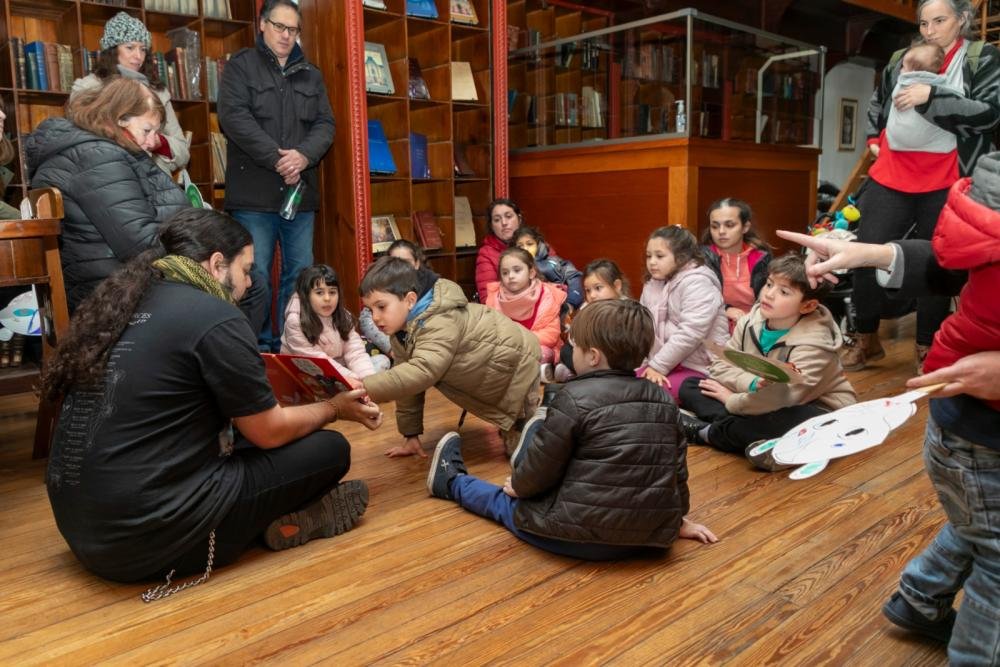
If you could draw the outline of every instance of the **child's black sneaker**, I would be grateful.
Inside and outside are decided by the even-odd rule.
[[[925,637],[947,644],[950,640],[956,617],[955,609],[949,609],[944,617],[936,621],[932,621],[922,614],[907,601],[897,590],[885,604],[882,609],[883,614],[894,624],[905,629]]]
[[[699,419],[686,411],[681,410],[679,415],[681,428],[689,445],[707,445],[708,443],[701,437],[700,433],[704,428],[709,426],[709,423]]]
[[[450,432],[441,438],[435,448],[427,478],[427,489],[430,495],[442,499],[453,500],[450,490],[450,482],[460,474],[468,474],[461,452],[461,438],[457,432]]]
[[[266,545],[273,550],[281,550],[301,545],[314,538],[339,535],[351,529],[365,512],[369,501],[369,491],[366,483],[362,480],[351,480],[339,484],[316,501],[303,509],[286,515],[272,522],[265,531],[264,538]]]
[[[745,455],[748,461],[756,468],[771,472],[783,470],[795,467],[795,464],[785,464],[777,462],[774,458],[773,454],[773,450],[779,439],[775,438],[773,439],[756,441],[750,444],[745,451]]]
[[[535,413],[525,424],[521,432],[518,443],[511,456],[511,468],[516,469],[518,464],[522,458],[535,435],[544,422],[547,415],[547,407],[538,407]]]

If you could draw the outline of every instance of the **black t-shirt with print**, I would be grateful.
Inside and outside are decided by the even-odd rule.
[[[58,527],[80,561],[91,570],[110,579],[129,581],[149,577],[169,567],[172,561],[199,543],[207,544],[207,537],[234,504],[244,473],[238,457],[223,456],[221,442],[229,432],[230,418],[256,414],[276,405],[249,323],[236,307],[189,285],[161,281],[151,286],[111,353],[103,384],[96,387],[77,387],[64,400],[47,473],[47,487]]]

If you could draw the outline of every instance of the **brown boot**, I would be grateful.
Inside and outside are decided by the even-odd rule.
[[[870,361],[874,361],[885,357],[885,352],[882,347],[877,332],[876,333],[862,334],[845,335],[845,346],[841,353],[841,363],[845,371],[859,371],[864,369]]]
[[[930,346],[928,345],[915,344],[915,353],[916,371],[917,375],[923,375],[923,366],[926,358],[929,352]]]

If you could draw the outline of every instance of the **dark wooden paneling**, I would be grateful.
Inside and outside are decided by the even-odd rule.
[[[707,209],[714,201],[723,197],[741,198],[749,203],[754,213],[754,224],[759,234],[777,248],[784,250],[788,246],[773,233],[777,229],[788,229],[794,231],[804,231],[811,219],[803,219],[801,214],[791,212],[808,211],[810,206],[810,192],[815,189],[815,184],[810,185],[808,172],[710,168],[699,169],[698,213],[697,235],[701,234],[707,226]]]
[[[601,257],[607,257],[617,262],[635,287],[640,287],[646,239],[653,228],[667,223],[668,197],[667,182],[668,170],[664,168],[655,169],[511,178],[511,193],[523,210],[526,224],[538,226],[561,256],[571,260],[582,270],[589,261]]]

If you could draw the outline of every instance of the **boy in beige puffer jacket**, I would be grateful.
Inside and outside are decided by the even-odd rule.
[[[396,401],[397,426],[405,442],[386,451],[388,457],[417,455],[426,457],[418,437],[423,433],[424,392],[433,386],[462,408],[500,428],[508,456],[516,445],[525,417],[531,416],[540,402],[539,343],[531,332],[497,311],[480,304],[469,303],[460,287],[425,268],[416,270],[405,260],[384,256],[370,267],[360,286],[363,301],[371,311],[374,324],[390,337],[395,364],[390,370],[368,376],[362,380],[369,397],[376,402]]]
[[[802,375],[801,381],[790,383],[770,383],[721,359],[715,360],[710,367],[710,379],[690,378],[680,389],[681,403],[697,414],[697,419],[683,414],[681,423],[691,444],[707,444],[723,451],[743,454],[755,441],[779,437],[806,420],[825,412],[841,408],[856,402],[854,389],[844,375],[837,352],[843,343],[841,332],[828,310],[818,302],[828,287],[823,283],[813,289],[808,283],[803,256],[791,254],[772,261],[768,268],[768,279],[750,313],[739,320],[726,347],[790,364]]]

